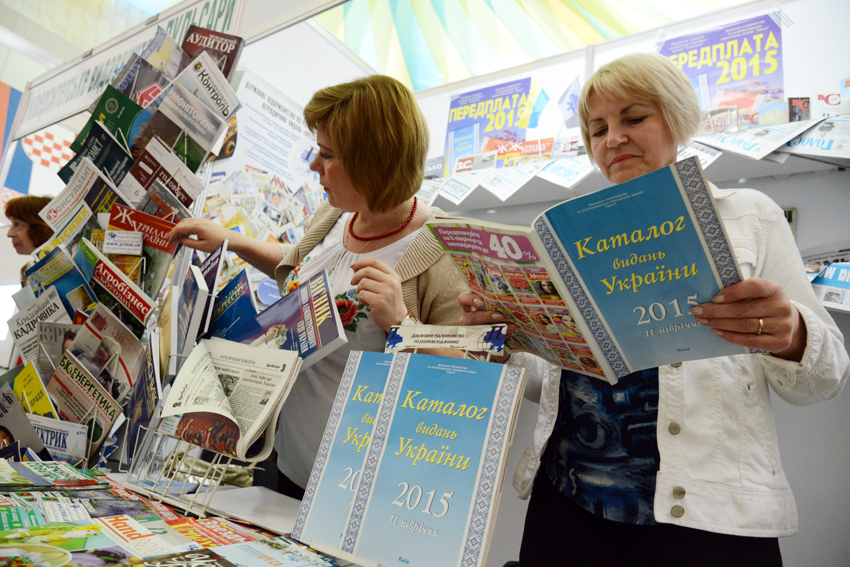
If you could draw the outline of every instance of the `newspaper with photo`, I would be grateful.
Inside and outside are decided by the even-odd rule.
[[[53,322],[72,323],[64,307],[55,288],[51,287],[37,298],[36,302],[25,310],[15,314],[8,322],[10,332],[24,362],[35,362],[38,348],[38,322]]]
[[[279,411],[301,367],[301,361],[297,352],[248,346],[219,339],[201,341],[191,353],[175,379],[162,411],[159,431],[218,453],[250,461],[261,461],[270,454]]]

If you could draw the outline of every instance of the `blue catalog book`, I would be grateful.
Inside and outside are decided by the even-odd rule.
[[[319,542],[335,548],[339,548],[348,515],[350,503],[358,486],[363,462],[367,452],[377,411],[388,376],[393,358],[393,354],[351,351],[331,412],[292,533],[293,537],[308,544]]]
[[[448,565],[484,566],[525,381],[525,370],[517,367],[473,360],[419,354],[397,353],[394,357],[380,405],[357,489],[351,505],[341,546],[343,553],[382,565],[403,564],[413,566]]]
[[[539,215],[532,228],[502,225],[469,219],[436,220],[427,224],[473,288],[482,296],[488,309],[502,311],[517,328],[506,343],[511,349],[532,352],[560,367],[613,382],[632,372],[672,363],[745,353],[749,350],[725,341],[701,326],[689,312],[690,306],[710,301],[720,290],[741,281],[740,271],[697,157],[692,157],[618,185],[563,202]],[[551,183],[539,175],[525,186],[539,186]]]
[[[271,346],[285,350],[297,351],[303,360],[302,371],[347,342],[340,316],[329,288],[326,272],[323,270],[295,289],[252,319],[229,331],[221,338],[245,344]]]

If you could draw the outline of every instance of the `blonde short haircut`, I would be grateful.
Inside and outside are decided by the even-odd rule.
[[[636,53],[623,56],[602,66],[594,73],[583,87],[579,101],[579,119],[582,136],[590,159],[594,162],[588,124],[589,117],[588,100],[593,93],[605,100],[637,100],[655,102],[659,106],[668,129],[677,146],[684,146],[698,129],[700,118],[699,102],[689,78],[669,59],[658,54],[648,53]]]
[[[342,161],[343,169],[355,190],[365,198],[370,211],[385,212],[405,202],[419,191],[424,177],[424,167],[428,149],[429,137],[426,121],[412,93],[399,81],[385,75],[375,75],[323,89],[315,93],[304,110],[305,121],[313,133],[321,126],[332,140],[335,153]]]

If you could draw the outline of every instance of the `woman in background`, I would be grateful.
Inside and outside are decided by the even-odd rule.
[[[721,190],[710,184],[717,208],[739,262],[744,281],[722,290],[707,303],[690,308],[695,320],[726,341],[765,352],[685,362],[639,371],[623,378],[615,385],[548,365],[522,352],[511,356],[511,364],[526,365],[540,382],[529,387],[526,394],[540,394],[540,409],[533,442],[522,458],[513,481],[522,498],[531,493],[520,556],[520,565],[631,565],[780,566],[782,562],[777,537],[797,533],[797,508],[780,463],[768,387],[791,404],[806,405],[838,396],[850,371],[841,333],[814,295],[782,209],[762,193],[751,190]],[[677,66],[658,54],[631,54],[604,65],[585,83],[579,102],[579,120],[588,155],[610,182],[622,183],[676,162],[677,151],[697,129],[700,113],[691,82]],[[466,312],[460,324],[485,324],[504,316],[476,309],[484,302],[470,293],[460,297]]]
[[[454,264],[424,224],[442,212],[418,201],[415,195],[421,187],[429,139],[426,122],[411,92],[399,82],[386,76],[375,75],[317,91],[303,111],[308,128],[316,133],[319,151],[310,166],[329,198],[317,211],[307,234],[294,246],[257,241],[203,220],[187,219],[176,225],[169,238],[192,248],[210,252],[226,237],[229,249],[265,273],[274,275],[282,294],[306,282],[312,276],[326,269],[330,286],[349,342],[299,374],[281,412],[275,445],[280,473],[278,491],[297,498],[303,496],[350,350],[383,352],[389,327],[402,323],[456,324],[462,312],[456,297],[468,288]]]
[[[34,196],[28,195],[9,200],[5,206],[4,213],[11,223],[7,235],[11,240],[16,252],[21,255],[29,255],[36,249],[47,241],[54,233],[38,214],[53,198],[49,196]],[[21,285],[26,286],[25,270],[32,265],[34,261],[29,261],[21,270]]]

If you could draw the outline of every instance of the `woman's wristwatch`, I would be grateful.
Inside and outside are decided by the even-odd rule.
[[[397,325],[400,326],[418,325],[420,322],[413,314],[408,311],[407,315],[403,318],[400,321]]]

